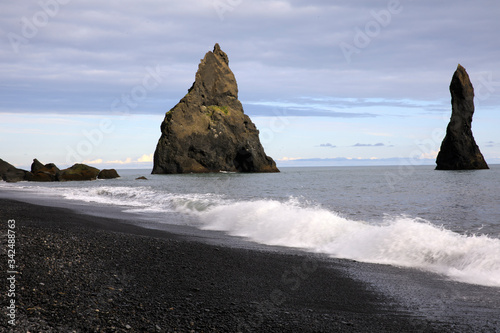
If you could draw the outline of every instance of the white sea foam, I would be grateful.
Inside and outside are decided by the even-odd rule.
[[[417,268],[442,274],[454,280],[475,284],[500,287],[500,239],[483,236],[466,236],[448,230],[421,219],[401,216],[389,218],[377,224],[348,219],[333,211],[292,198],[282,201],[268,199],[264,200],[230,200],[221,195],[209,194],[186,194],[170,193],[147,186],[133,187],[122,187],[90,186],[86,187],[44,188],[44,191],[57,193],[68,199],[107,205],[121,205],[126,210],[138,212],[173,212],[189,215],[197,220],[199,228],[209,230],[220,230],[234,236],[240,236],[262,244],[300,248],[313,252],[325,253],[333,257],[353,259],[359,261]]]
[[[500,286],[500,240],[483,236],[466,236],[435,226],[424,220],[407,217],[397,217],[376,225],[347,219],[334,212],[318,207],[302,207],[294,200],[283,202],[267,200],[228,203],[210,207],[206,211],[196,212],[204,229],[225,231],[231,235],[245,237],[259,243],[301,248],[311,251],[329,254],[334,257],[354,259],[360,261],[418,268],[446,275],[452,279],[464,282],[492,286]]]
[[[173,194],[166,192],[160,192],[147,186],[141,187],[103,187],[73,188],[67,188],[59,189],[62,196],[67,199],[94,203],[106,205],[121,206],[126,207],[124,211],[139,212],[169,212],[184,210],[193,211],[206,209],[213,201],[214,195],[208,194]]]

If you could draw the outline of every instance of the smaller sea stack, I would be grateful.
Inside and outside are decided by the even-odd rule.
[[[474,95],[474,90],[465,68],[459,64],[453,76],[450,86],[452,109],[452,115],[446,131],[446,135],[441,145],[436,161],[436,170],[461,170],[484,169],[489,169],[487,164],[475,141],[472,133],[471,126],[474,110],[474,105],[473,101]]]

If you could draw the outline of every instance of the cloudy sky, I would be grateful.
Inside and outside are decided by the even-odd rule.
[[[239,87],[239,97],[246,112],[257,125],[266,153],[274,158],[280,166],[298,165],[433,164],[451,113],[449,83],[458,63],[466,67],[475,89],[474,137],[488,163],[500,163],[500,45],[498,40],[500,3],[494,0],[467,1],[393,0],[328,1],[218,0],[147,1],[43,0],[39,1],[3,1],[0,17],[0,158],[21,167],[29,167],[33,158],[63,166],[83,161],[99,167],[150,167],[164,114],[183,97],[192,83],[200,60],[218,42],[228,56]]]

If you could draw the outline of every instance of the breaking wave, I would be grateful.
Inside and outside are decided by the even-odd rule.
[[[114,187],[98,186],[100,187],[56,188],[51,189],[67,199],[98,203],[104,205],[123,206],[125,211],[187,214],[195,220],[198,228],[206,230],[219,230],[233,236],[243,237],[262,244],[283,246],[303,249],[307,251],[327,254],[333,257],[351,259],[359,261],[416,268],[442,274],[454,280],[469,283],[500,287],[500,239],[482,235],[464,235],[451,231],[422,219],[405,216],[391,217],[377,223],[352,220],[326,208],[293,198],[280,201],[268,199],[252,200],[231,200],[222,195],[210,194],[179,194],[169,193],[150,187]]]
[[[418,268],[445,275],[454,280],[475,284],[491,286],[500,286],[500,239],[483,236],[468,236],[459,234],[434,225],[422,219],[407,217],[394,217],[376,225],[360,221],[349,220],[336,213],[320,207],[304,207],[292,199],[287,202],[271,201],[267,200],[227,203],[211,207],[205,211],[196,213],[201,221],[203,229],[224,231],[234,236],[241,236],[262,244],[301,248],[309,251],[328,254],[333,257],[351,259],[366,262]]]

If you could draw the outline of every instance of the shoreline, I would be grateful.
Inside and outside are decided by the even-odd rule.
[[[267,332],[402,332],[465,332],[471,329],[492,331],[499,321],[480,324],[466,317],[463,323],[423,317],[387,294],[377,291],[373,287],[349,274],[345,267],[355,271],[358,263],[311,254],[278,252],[216,245],[160,230],[146,229],[121,220],[82,214],[68,209],[40,206],[14,200],[0,199],[0,212],[3,220],[15,219],[16,223],[16,260],[19,264],[17,284],[17,329],[41,331],[164,332]],[[0,326],[7,327],[7,318],[4,313]],[[5,273],[6,259],[0,265]]]

